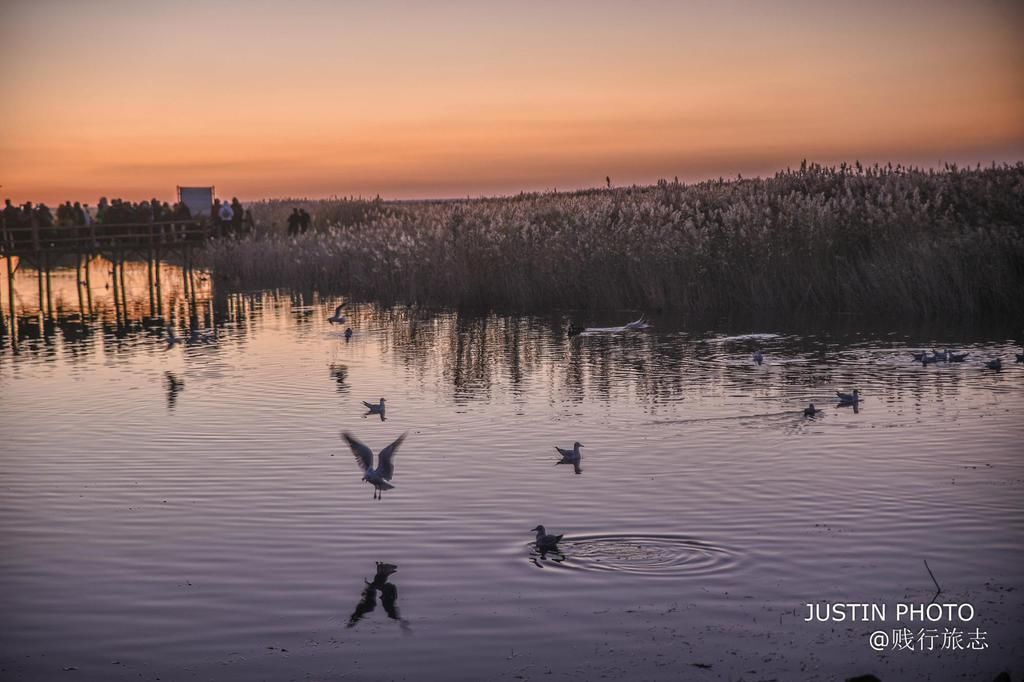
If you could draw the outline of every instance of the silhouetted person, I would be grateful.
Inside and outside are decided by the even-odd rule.
[[[221,234],[227,233],[231,225],[234,213],[230,204],[226,202],[221,204],[219,211]]]
[[[231,232],[236,235],[241,233],[244,211],[242,206],[237,197],[233,197],[231,203],[232,214],[231,223]]]
[[[293,208],[293,212],[288,216],[288,235],[293,236],[297,235],[299,231],[301,220],[301,216],[298,208]]]
[[[15,227],[19,224],[20,211],[17,207],[13,205],[9,198],[5,200],[5,205],[2,214],[4,225],[8,227]]]
[[[74,221],[72,206],[70,201],[58,205],[56,211],[56,220],[58,225],[64,227],[72,225]]]
[[[107,222],[107,212],[109,208],[109,200],[105,197],[101,197],[98,201],[95,218],[97,223],[103,223]]]
[[[310,228],[311,224],[311,217],[309,213],[307,213],[305,209],[299,209],[300,221],[300,232],[304,234]]]
[[[40,227],[52,227],[54,224],[54,218],[48,207],[44,203],[40,203],[35,210],[35,215],[37,223]]]
[[[253,234],[255,226],[251,209],[245,209],[242,224],[243,234]]]
[[[211,210],[210,219],[212,224],[215,228],[215,234],[220,234],[222,226],[220,214],[221,208],[221,203],[219,199],[214,199],[214,201]]]

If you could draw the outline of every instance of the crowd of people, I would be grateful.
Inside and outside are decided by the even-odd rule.
[[[19,206],[6,199],[0,217],[3,228],[46,228],[48,233],[58,228],[87,228],[98,225],[114,225],[187,222],[204,217],[193,216],[192,212],[184,202],[168,203],[154,198],[149,201],[131,202],[116,198],[111,201],[102,196],[94,209],[87,204],[68,201],[51,210],[45,203],[35,204],[27,202]],[[209,221],[214,227],[216,236],[241,235],[252,232],[254,225],[251,210],[244,208],[236,197],[229,202],[215,199],[210,212]]]

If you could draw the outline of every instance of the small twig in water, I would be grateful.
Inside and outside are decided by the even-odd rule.
[[[942,592],[942,588],[938,583],[933,573],[928,565],[926,558],[924,561],[925,566],[937,589],[936,596]]]

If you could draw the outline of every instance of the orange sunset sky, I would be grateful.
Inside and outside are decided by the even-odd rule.
[[[100,196],[171,199],[176,185],[214,184],[219,195],[250,199],[286,196],[381,195],[387,198],[446,197],[603,185],[606,174],[618,185],[676,176],[685,179],[770,173],[806,158],[824,162],[851,160],[916,163],[1017,161],[1024,156],[1024,4],[1010,1],[918,2],[653,2],[420,2],[236,1],[0,0],[0,74],[4,86],[0,122],[0,195],[19,201],[95,200]]]

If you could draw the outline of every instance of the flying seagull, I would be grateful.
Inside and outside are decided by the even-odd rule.
[[[327,321],[331,324],[340,324],[345,323],[346,319],[342,314],[342,310],[346,304],[344,302],[336,307],[334,314],[332,317],[327,318]]]
[[[373,453],[370,448],[356,439],[349,432],[343,432],[343,437],[347,442],[358,464],[364,473],[363,480],[371,483],[374,487],[374,499],[380,499],[383,491],[395,487],[388,482],[394,477],[393,458],[407,434],[403,434],[378,454],[378,466],[373,468]]]
[[[561,455],[561,459],[555,465],[566,464],[572,464],[576,474],[581,474],[582,470],[580,466],[581,462],[581,455],[580,450],[583,446],[580,442],[575,442],[572,450],[563,449],[555,445],[556,451]]]
[[[538,525],[532,530],[536,532],[536,538],[535,543],[538,549],[542,552],[553,551],[557,550],[557,544],[563,538],[563,534],[555,535],[546,534],[544,525]]]
[[[965,362],[966,358],[968,357],[969,353],[956,354],[957,353],[950,353],[949,358],[949,362],[956,363]]]
[[[753,353],[752,360],[758,365],[762,365],[764,357],[762,351],[759,349]]]
[[[809,403],[808,407],[803,410],[804,416],[809,417],[813,417],[819,413],[823,411],[818,409],[817,409],[813,403]]]

